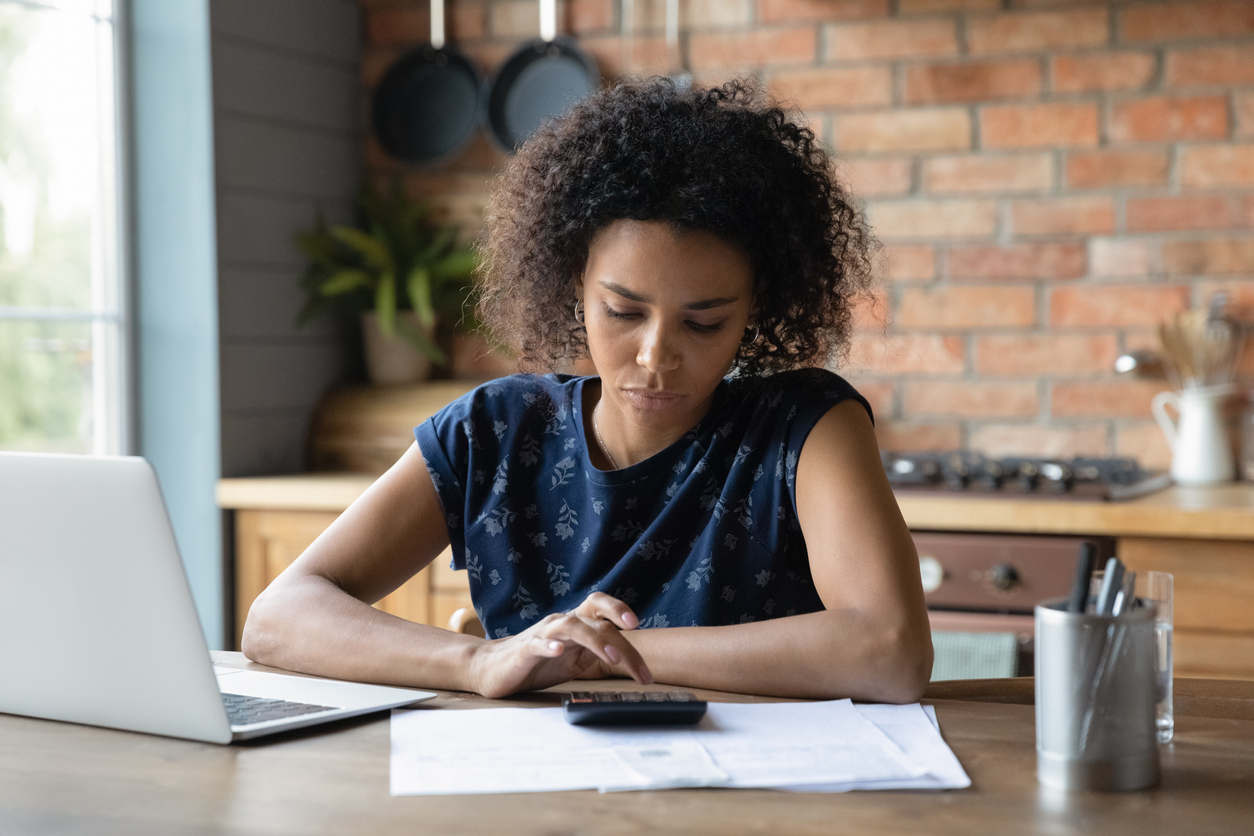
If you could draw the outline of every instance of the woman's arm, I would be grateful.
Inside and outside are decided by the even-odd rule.
[[[350,680],[465,691],[497,696],[567,681],[599,661],[619,666],[642,681],[650,681],[647,667],[617,628],[632,629],[638,623],[628,607],[612,600],[584,602],[578,615],[552,614],[516,637],[492,641],[413,623],[370,607],[430,563],[449,542],[436,491],[416,443],[255,600],[243,630],[242,649],[249,659],[275,667]]]
[[[884,474],[872,426],[864,407],[848,400],[830,409],[807,436],[798,464],[796,492],[799,518],[816,587],[826,611],[733,626],[650,629],[627,634],[659,681],[693,687],[791,697],[828,698],[850,697],[887,702],[917,701],[930,677],[932,662],[931,637],[914,545]]]

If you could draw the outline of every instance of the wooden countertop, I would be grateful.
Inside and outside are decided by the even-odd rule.
[[[1159,788],[1139,793],[1050,793],[1037,784],[1031,680],[967,683],[929,691],[924,701],[935,705],[942,735],[973,780],[969,789],[941,792],[856,792],[836,794],[696,789],[599,794],[593,791],[504,795],[389,797],[389,724],[385,713],[226,747],[0,714],[0,832],[133,834],[200,833],[231,834],[509,834],[539,836],[558,833],[789,836],[856,834],[964,836],[968,834],[1230,834],[1249,829],[1250,794],[1254,787],[1254,722],[1242,708],[1252,700],[1249,688],[1201,681],[1192,689],[1178,679],[1175,691],[1234,704],[1194,712],[1178,702],[1175,740],[1160,749],[1163,778]],[[418,710],[449,710],[495,706],[554,706],[559,688],[494,702],[469,694],[445,692]],[[749,696],[703,692],[701,696],[722,701],[761,701]],[[621,688],[621,680],[581,684],[581,689]]]
[[[921,496],[899,493],[897,499],[909,527],[918,530],[987,531],[1007,532],[1254,540],[1254,483],[1235,483],[1207,488],[1174,487],[1127,502],[1096,502],[1006,499],[975,496]],[[372,475],[346,473],[222,479],[217,488],[218,505],[226,509],[342,511],[375,481]]]

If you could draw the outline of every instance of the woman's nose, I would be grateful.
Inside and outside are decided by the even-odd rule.
[[[637,355],[637,363],[651,373],[656,373],[673,370],[680,365],[680,353],[674,346],[672,338],[663,324],[658,324],[648,329]]]

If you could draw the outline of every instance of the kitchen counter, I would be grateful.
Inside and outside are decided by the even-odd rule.
[[[1091,502],[1050,499],[1013,499],[975,495],[923,496],[901,491],[896,497],[909,527],[919,530],[982,531],[1148,537],[1198,538],[1229,540],[1254,540],[1254,483],[1237,483],[1207,488],[1174,487],[1127,502]],[[222,479],[217,487],[218,504],[224,509],[254,509],[339,512],[348,507],[376,478],[367,474],[328,474]]]

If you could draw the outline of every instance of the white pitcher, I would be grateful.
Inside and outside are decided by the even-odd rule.
[[[1171,476],[1177,483],[1195,485],[1208,484],[1231,481],[1235,474],[1233,453],[1228,439],[1222,412],[1224,401],[1234,392],[1230,385],[1184,389],[1181,393],[1166,391],[1156,394],[1151,403],[1151,409],[1172,450]],[[1166,409],[1169,404],[1179,415],[1178,421],[1173,421]]]

